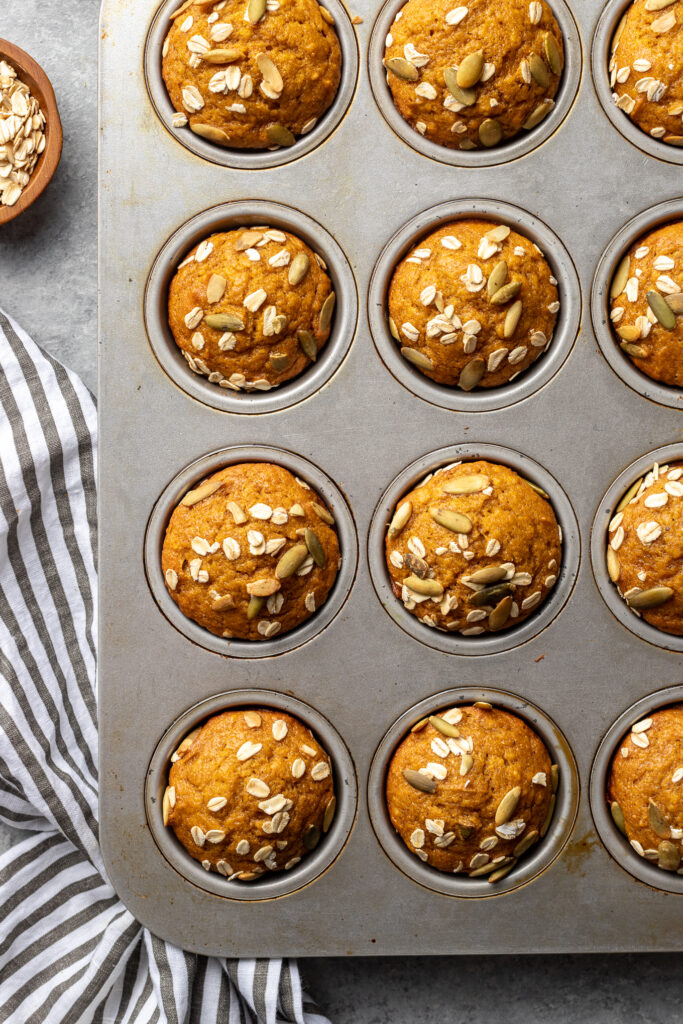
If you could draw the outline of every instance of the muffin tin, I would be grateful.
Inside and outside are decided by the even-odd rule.
[[[560,116],[523,140],[485,153],[429,154],[387,121],[375,98],[383,80],[367,70],[374,23],[394,10],[361,0],[345,13],[331,0],[345,49],[340,101],[301,146],[264,154],[233,154],[169,129],[154,56],[173,2],[104,0],[101,29],[100,270],[100,701],[101,841],[110,879],[130,910],[155,933],[191,950],[224,955],[340,955],[649,950],[677,948],[681,881],[645,863],[629,874],[635,855],[605,817],[601,799],[605,753],[642,709],[671,703],[681,664],[677,638],[639,634],[630,612],[612,606],[600,557],[610,510],[630,481],[657,458],[682,457],[680,410],[653,387],[636,387],[615,343],[612,356],[603,324],[605,274],[627,244],[632,219],[640,234],[679,210],[678,154],[636,149],[603,111],[585,54],[599,52],[598,13],[590,0],[551,4],[564,26],[568,50]],[[338,514],[344,564],[331,598],[302,629],[257,645],[224,642],[172,614],[158,562],[160,539],[174,499],[214,467],[257,454],[300,469]],[[498,885],[443,877],[420,864],[399,865],[387,853],[393,838],[382,825],[382,765],[398,735],[429,707],[472,701],[485,691],[541,729],[568,764],[562,776],[563,807],[537,850]],[[508,463],[548,490],[564,529],[563,571],[554,592],[528,621],[493,638],[451,638],[410,621],[387,587],[380,546],[391,501],[434,466],[479,455]],[[159,797],[168,755],[178,736],[215,710],[248,703],[292,708],[330,748],[344,808],[316,853],[285,876],[236,887],[191,865],[162,826]],[[471,213],[508,222],[539,242],[557,274],[562,305],[556,338],[529,372],[497,391],[445,392],[404,364],[391,346],[381,313],[392,259],[441,218]],[[180,254],[217,226],[267,222],[286,224],[321,249],[340,294],[333,335],[318,363],[291,384],[264,394],[227,394],[194,376],[171,346],[164,319],[163,292]]]

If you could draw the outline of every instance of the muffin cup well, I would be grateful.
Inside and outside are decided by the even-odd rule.
[[[654,888],[683,895],[683,875],[665,871],[650,863],[634,851],[625,837],[617,828],[612,818],[607,801],[607,784],[612,758],[632,724],[669,705],[683,701],[683,685],[679,684],[644,697],[624,711],[605,734],[597,750],[592,767],[589,786],[591,812],[598,835],[608,852],[623,869],[638,880]]]
[[[683,444],[678,443],[658,448],[642,456],[621,472],[605,493],[598,507],[592,524],[590,549],[593,573],[599,591],[608,608],[619,622],[633,634],[658,647],[674,652],[683,653],[683,637],[670,634],[656,628],[634,613],[619,594],[608,573],[606,559],[609,524],[621,499],[635,481],[646,474],[655,462],[662,464],[683,460]]]
[[[626,113],[617,107],[612,97],[613,92],[609,80],[609,65],[611,57],[612,40],[621,18],[631,4],[633,0],[608,0],[603,9],[595,30],[591,48],[591,71],[596,94],[605,114],[622,136],[634,146],[651,156],[670,163],[683,164],[683,150],[654,138],[637,126]]]
[[[536,636],[550,624],[562,610],[574,587],[580,562],[580,535],[577,519],[568,497],[552,475],[527,456],[495,444],[480,444],[471,443],[451,446],[426,454],[406,467],[385,490],[373,514],[368,537],[368,560],[372,580],[378,599],[391,619],[407,633],[427,646],[449,654],[476,656],[484,656],[512,649]],[[562,561],[556,583],[546,598],[532,614],[519,625],[496,633],[467,637],[430,628],[405,608],[393,592],[385,557],[386,529],[401,498],[427,475],[442,467],[459,460],[464,462],[484,459],[506,465],[547,492],[562,533]]]
[[[610,320],[610,289],[612,280],[621,259],[634,243],[648,233],[672,221],[683,218],[683,200],[672,199],[642,212],[628,222],[612,239],[605,250],[595,271],[591,295],[591,314],[595,335],[603,355],[613,370],[629,387],[651,401],[673,408],[683,409],[683,390],[652,379],[638,369],[627,355],[621,350]]]
[[[580,788],[577,766],[569,743],[556,724],[537,707],[520,697],[504,691],[465,686],[433,695],[410,708],[393,723],[377,748],[370,769],[368,784],[368,806],[373,829],[384,852],[397,868],[414,881],[429,889],[453,897],[482,898],[508,893],[530,882],[550,867],[560,854],[571,835],[578,811]],[[493,884],[486,879],[446,873],[422,863],[406,846],[391,822],[385,796],[386,778],[390,761],[397,747],[415,723],[426,716],[457,704],[470,704],[476,701],[487,701],[494,706],[518,715],[540,736],[548,749],[552,762],[558,764],[560,781],[555,809],[547,834],[526,854],[506,877]]]
[[[275,150],[266,149],[260,150],[225,148],[212,143],[193,133],[187,126],[181,129],[172,129],[171,119],[175,111],[168,94],[162,75],[162,46],[170,26],[169,16],[178,6],[177,0],[164,0],[154,16],[147,35],[144,52],[144,73],[148,94],[157,116],[174,139],[197,156],[222,166],[245,170],[255,170],[277,167],[291,162],[308,153],[324,142],[340,124],[347,112],[356,90],[359,66],[359,56],[356,35],[348,13],[340,0],[325,0],[324,5],[335,18],[335,29],[340,45],[342,60],[340,83],[335,99],[310,132],[297,138],[293,145]]]
[[[410,391],[432,404],[451,410],[473,412],[495,410],[510,406],[535,393],[558,372],[572,349],[581,322],[581,292],[578,276],[571,257],[556,235],[539,219],[511,204],[495,200],[473,198],[447,202],[422,212],[403,225],[386,244],[374,267],[368,291],[368,318],[374,342],[380,357],[393,376]],[[388,295],[394,270],[402,258],[424,237],[452,220],[479,218],[496,223],[505,223],[526,236],[542,250],[558,283],[560,308],[553,338],[549,346],[528,369],[512,382],[496,388],[479,388],[470,392],[436,383],[406,361],[401,355],[399,345],[391,335],[388,324]]]
[[[340,489],[317,467],[302,457],[281,449],[263,446],[239,446],[214,451],[193,462],[171,480],[158,499],[151,513],[146,530],[143,555],[147,579],[154,601],[171,624],[188,639],[206,649],[233,658],[263,658],[285,653],[311,640],[330,624],[347,600],[356,575],[358,559],[358,544],[354,520]],[[331,591],[326,600],[314,614],[298,627],[269,639],[258,641],[223,638],[213,634],[183,614],[168,592],[161,567],[161,556],[166,530],[170,516],[182,497],[202,479],[230,464],[249,462],[276,462],[310,485],[325,502],[333,514],[341,553],[341,566]]]
[[[341,853],[353,828],[357,811],[357,778],[352,758],[342,738],[330,722],[317,710],[288,695],[272,691],[244,689],[220,694],[204,700],[190,708],[167,729],[157,745],[150,762],[145,781],[144,799],[147,822],[157,847],[172,867],[192,885],[228,899],[247,901],[272,899],[292,893],[313,882],[329,868]],[[162,807],[164,790],[167,786],[171,755],[184,737],[195,727],[213,715],[232,709],[262,707],[283,711],[299,719],[310,728],[331,758],[337,804],[331,827],[318,846],[291,870],[268,873],[253,882],[229,881],[218,873],[207,871],[186,852],[171,829],[163,824]]]
[[[395,106],[383,63],[386,37],[398,11],[405,5],[406,0],[387,0],[378,15],[373,28],[368,51],[368,71],[374,99],[388,125],[402,140],[419,153],[441,163],[476,168],[493,166],[512,161],[534,150],[555,133],[571,110],[578,91],[582,66],[582,50],[579,32],[573,16],[564,0],[553,0],[550,5],[562,32],[565,52],[565,65],[553,108],[537,127],[529,131],[522,130],[513,139],[490,149],[467,150],[451,149],[426,139],[403,118]]]
[[[146,285],[144,297],[144,321],[151,347],[163,370],[186,393],[204,404],[223,411],[257,414],[287,408],[311,396],[331,378],[346,357],[356,331],[358,312],[358,301],[355,281],[348,260],[338,244],[321,225],[301,212],[280,204],[258,200],[242,200],[218,205],[196,215],[175,231],[155,258]],[[330,336],[315,362],[296,377],[266,392],[236,392],[225,389],[192,372],[174,339],[168,323],[168,295],[170,283],[185,255],[200,241],[213,233],[233,230],[239,227],[266,223],[297,235],[324,259],[337,298]]]

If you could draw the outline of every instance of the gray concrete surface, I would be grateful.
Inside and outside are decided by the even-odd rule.
[[[98,0],[63,0],[58,4],[46,4],[39,0],[0,0],[0,33],[33,54],[53,80],[64,125],[65,148],[61,166],[51,187],[28,213],[0,231],[0,305],[17,318],[36,340],[79,373],[93,391],[96,383],[96,67]],[[303,961],[302,967],[309,990],[336,1024],[410,1024],[425,1021],[466,1021],[471,1024],[502,1020],[509,1024],[554,1021],[558,1024],[615,1023],[650,1024],[680,1019],[683,1002],[683,955],[631,955],[627,956],[484,957],[395,959],[322,959]],[[9,846],[17,834],[0,826],[0,852]],[[532,921],[519,921],[520,930],[534,927]],[[457,907],[451,910],[457,929]]]

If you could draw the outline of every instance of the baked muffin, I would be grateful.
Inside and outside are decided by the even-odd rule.
[[[193,249],[180,265],[169,287],[168,312],[170,329],[190,368],[222,387],[236,391],[266,391],[302,373],[315,359],[329,337],[336,298],[324,262],[305,242],[289,232],[265,227],[249,227],[212,235]]]
[[[613,757],[608,780],[607,797],[614,822],[629,841],[636,853],[662,869],[682,874],[681,861],[683,845],[683,705],[679,704],[656,712],[633,725],[631,731],[621,742]]]
[[[294,144],[297,136],[308,133],[333,102],[340,83],[341,53],[332,15],[314,0],[195,0],[179,7],[172,17],[171,27],[162,48],[162,74],[176,114],[172,121],[175,129],[188,125],[193,132],[221,146],[242,149],[271,149]]]
[[[453,464],[435,472],[399,501],[386,536],[386,560],[394,594],[423,624],[444,631],[456,631],[467,637],[499,631],[520,624],[539,608],[556,582],[561,560],[561,531],[546,494],[507,467],[486,461]]]
[[[162,551],[162,568],[168,591],[184,615],[218,636],[251,640],[269,639],[301,625],[324,603],[334,583],[341,559],[333,517],[312,488],[279,465],[264,462],[232,465],[212,475],[186,494],[169,519]]]
[[[524,0],[481,0],[469,6],[453,6],[452,0],[409,0],[397,14],[386,40],[384,63],[388,83],[397,111],[422,136],[442,146],[467,150],[492,147],[538,125],[553,107],[564,65],[563,42],[560,29],[548,3]]]
[[[680,3],[670,0],[634,0],[620,22],[612,42],[612,53],[609,66],[610,82],[615,103],[640,129],[655,138],[674,146],[683,146],[683,15]]]
[[[514,868],[518,858],[547,833],[554,809],[559,773],[541,739],[520,717],[484,703],[450,709],[417,723],[396,749],[389,767],[386,785],[386,800],[392,824],[412,853],[425,863],[443,872],[467,873],[471,877],[487,876],[494,883]]]
[[[528,368],[548,347],[553,335],[559,308],[557,282],[541,250],[532,242],[506,225],[495,225],[483,219],[465,219],[446,224],[420,241],[399,263],[393,273],[388,300],[390,333],[400,343],[402,356],[435,382],[469,391],[476,387],[488,388],[503,385]]]
[[[619,593],[633,612],[658,629],[674,635],[683,635],[683,518],[683,464],[656,465],[648,474],[632,486],[621,501],[609,525],[607,555],[608,572]]]
[[[184,739],[171,759],[169,782],[163,798],[163,819],[192,858],[201,862],[206,871],[215,871],[232,880],[251,881],[269,871],[290,870],[316,846],[333,821],[336,804],[330,758],[307,727],[296,718],[280,711],[260,709],[230,711],[214,716]]]
[[[613,279],[610,292],[610,317],[621,348],[639,370],[651,378],[673,386],[683,387],[683,293],[681,289],[683,266],[683,221],[677,221],[654,230],[635,242],[621,261]]]

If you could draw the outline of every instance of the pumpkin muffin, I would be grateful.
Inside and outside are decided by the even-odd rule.
[[[646,476],[632,486],[617,507],[617,511],[609,525],[607,555],[608,572],[619,593],[633,612],[658,629],[669,634],[683,636],[683,464],[656,465]]]
[[[474,705],[452,708],[417,723],[396,749],[389,767],[386,786],[386,800],[392,824],[411,852],[428,865],[444,872],[466,873],[471,877],[487,876],[494,883],[509,873],[523,854],[546,834],[554,810],[559,773],[541,739],[520,717],[482,702]]]
[[[669,385],[683,387],[683,293],[683,221],[677,221],[653,230],[633,244],[620,263],[612,282],[610,294],[611,309],[610,317],[621,348],[639,370],[651,378]]]
[[[334,583],[340,563],[340,552],[332,515],[310,487],[279,465],[268,463],[245,463],[230,466],[212,475],[185,495],[170,517],[162,550],[162,568],[168,591],[184,615],[218,636],[251,640],[269,639],[301,625],[324,603]]]
[[[613,757],[608,780],[607,797],[614,822],[627,839],[637,854],[664,870],[682,874],[681,857],[683,850],[683,705],[679,704],[656,712],[633,725],[630,732],[621,742]]]
[[[163,801],[163,819],[192,858],[199,861],[207,871],[215,871],[231,880],[252,881],[268,871],[290,870],[316,846],[333,821],[336,804],[330,758],[307,727],[296,718],[282,712],[260,709],[228,711],[213,717],[187,736],[174,753]]]
[[[297,137],[310,131],[336,98],[341,73],[341,53],[332,15],[314,0],[220,0],[216,2],[193,1],[184,3],[172,16],[172,24],[162,48],[162,74],[175,112],[173,128],[189,127],[196,134],[220,146],[242,149],[271,149],[294,144]]]
[[[437,471],[400,500],[388,528],[386,540],[386,560],[394,594],[425,625],[469,637],[498,631],[522,623],[541,605],[556,582],[561,562],[561,532],[547,495],[506,466],[484,461],[454,464]]]
[[[397,14],[386,39],[384,65],[397,112],[422,136],[442,146],[467,150],[492,147],[538,125],[553,108],[564,64],[563,43],[560,27],[547,3],[524,0],[481,0],[468,6],[453,6],[452,0],[409,0]]]
[[[302,373],[315,359],[329,337],[336,298],[323,260],[295,235],[278,229],[248,227],[212,235],[197,245],[181,263],[169,287],[168,314],[170,329],[191,370],[232,391],[266,391]]]
[[[394,269],[388,300],[390,332],[400,346],[403,357],[433,381],[469,391],[476,387],[489,388],[504,385],[528,368],[547,348],[552,339],[559,309],[557,282],[542,252],[532,241],[505,225],[495,225],[483,219],[464,219],[447,224],[422,239]]]
[[[612,42],[612,53],[609,66],[610,82],[615,103],[640,129],[653,137],[673,146],[683,146],[683,4],[674,0],[634,0],[620,22]]]

